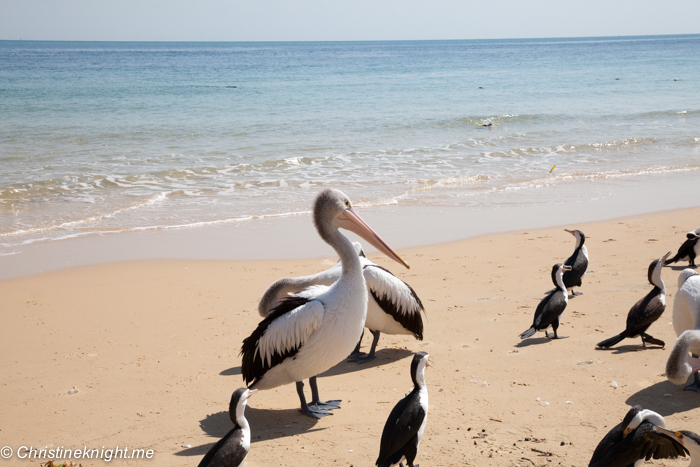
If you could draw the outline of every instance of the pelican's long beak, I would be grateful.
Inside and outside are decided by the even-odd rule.
[[[675,432],[653,425],[652,429],[661,433],[665,434],[678,442],[683,445],[684,445],[683,441],[683,437],[682,433],[678,432]]]
[[[358,235],[387,256],[392,259],[403,265],[408,269],[411,267],[404,261],[379,237],[359,215],[353,208],[348,208],[339,216],[334,221],[336,227],[346,229]]]

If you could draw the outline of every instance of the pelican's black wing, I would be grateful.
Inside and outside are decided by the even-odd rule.
[[[423,340],[423,323],[421,313],[424,309],[421,301],[413,289],[406,283],[395,276],[389,270],[377,265],[371,264],[363,266],[363,273],[371,295],[383,311],[389,315],[410,332],[419,340]]]

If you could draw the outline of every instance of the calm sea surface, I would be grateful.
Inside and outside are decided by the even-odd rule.
[[[233,222],[253,217],[286,215],[308,210],[313,195],[322,185],[344,189],[359,205],[488,206],[564,202],[606,196],[606,181],[624,179],[641,185],[660,175],[700,171],[700,35],[674,36],[525,40],[299,43],[132,43],[0,41],[0,255],[15,254],[22,244],[88,235]],[[553,200],[551,187],[561,187]]]

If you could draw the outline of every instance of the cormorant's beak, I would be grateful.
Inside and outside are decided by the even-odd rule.
[[[336,227],[346,229],[358,235],[387,256],[401,264],[410,270],[410,266],[402,259],[379,237],[359,215],[353,208],[347,208],[340,216],[336,217],[334,223]]]
[[[574,236],[575,236],[575,231],[573,230],[565,229],[563,229],[567,232]]]
[[[668,257],[671,255],[671,251],[668,251],[660,260],[661,264],[663,265]]]
[[[254,394],[258,392],[258,389],[252,389],[254,390],[249,390],[247,397],[248,398],[249,398]]]
[[[426,367],[430,367],[434,366],[434,361],[429,357],[427,361],[426,362]]]
[[[681,444],[684,445],[682,432],[681,433],[677,431],[675,432],[653,425],[652,428],[655,431],[665,434],[673,439],[677,441]]]
[[[571,271],[572,269],[572,267],[568,265],[564,265],[562,268],[563,271]]]

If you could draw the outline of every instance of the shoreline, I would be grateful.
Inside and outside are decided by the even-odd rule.
[[[663,415],[670,429],[693,429],[700,424],[697,396],[669,383],[662,374],[675,337],[670,321],[677,276],[687,263],[663,269],[669,302],[666,313],[648,332],[666,343],[666,348],[640,349],[639,340],[628,339],[609,351],[596,350],[594,344],[622,330],[629,307],[648,291],[647,266],[669,249],[675,252],[700,215],[699,207],[576,225],[586,234],[591,263],[579,296],[571,299],[558,332],[569,338],[550,342],[539,334],[522,342],[517,336],[531,324],[534,308],[551,285],[550,267],[572,253],[574,239],[557,227],[511,231],[440,244],[403,249],[401,255],[413,268],[407,271],[376,252],[368,256],[410,284],[426,306],[425,341],[406,336],[381,335],[376,359],[365,366],[343,361],[318,378],[322,397],[343,399],[342,409],[318,422],[299,415],[293,385],[260,392],[246,410],[253,436],[249,465],[366,465],[376,458],[382,427],[391,408],[410,386],[409,363],[413,351],[427,350],[437,365],[425,373],[430,394],[431,413],[419,455],[421,462],[444,466],[471,465],[486,466],[523,465],[522,458],[539,459],[533,448],[553,454],[547,458],[570,465],[584,465],[609,427],[620,422],[630,405],[639,404]],[[231,427],[226,410],[232,390],[241,385],[239,349],[242,341],[261,320],[255,308],[264,289],[278,277],[307,275],[330,267],[336,258],[259,260],[146,260],[93,265],[0,281],[5,323],[0,333],[7,350],[0,355],[0,368],[7,377],[0,399],[0,427],[8,446],[125,446],[155,450],[157,463],[195,463]],[[688,464],[683,459],[657,463],[674,467]],[[142,461],[119,460],[127,467]],[[372,336],[364,336],[365,351]]]
[[[595,191],[607,194],[591,200],[531,204],[525,205],[501,204],[485,207],[387,205],[357,209],[365,220],[395,249],[415,248],[500,233],[602,221],[700,207],[700,202],[688,194],[694,185],[696,173],[652,176],[653,191],[647,184],[616,180],[605,183],[580,182],[574,189]],[[0,280],[28,276],[75,266],[149,259],[189,259],[252,260],[316,258],[333,256],[334,252],[318,238],[309,215],[258,219],[207,227],[123,233],[23,245],[18,253],[0,256]],[[549,191],[549,199],[557,200],[557,189],[542,188]]]

